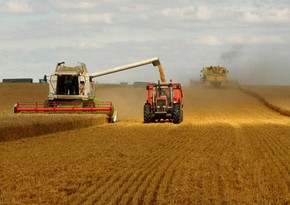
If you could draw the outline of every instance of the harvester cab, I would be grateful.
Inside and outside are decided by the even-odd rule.
[[[210,66],[208,67],[204,67],[201,71],[202,75],[201,76],[201,80],[203,84],[207,87],[211,86],[214,87],[226,87],[228,82],[227,73],[228,75],[228,69],[224,67],[218,66]]]
[[[152,64],[159,67],[161,66],[160,62],[158,58],[153,58],[142,61],[97,72],[89,74],[85,64],[80,62],[78,66],[66,66],[64,62],[57,63],[55,70],[51,75],[48,81],[49,85],[49,90],[48,99],[43,103],[17,103],[14,107],[14,113],[25,112],[50,112],[54,113],[69,112],[78,112],[76,113],[88,112],[102,114],[107,114],[109,122],[115,122],[117,118],[117,113],[114,109],[112,102],[100,102],[96,100],[95,91],[95,86],[93,78],[118,72],[134,68],[148,64]]]
[[[147,101],[144,106],[144,122],[147,123],[163,120],[168,120],[176,124],[182,123],[183,119],[183,95],[182,88],[180,83],[173,83],[171,82],[167,83],[163,83],[157,82],[159,83],[152,83],[147,85],[148,96]]]
[[[50,77],[49,84],[49,91],[48,100],[89,100],[94,94],[93,86],[91,86],[92,82],[86,68],[86,64],[82,63],[78,66],[65,66],[65,61],[57,64],[55,71]]]

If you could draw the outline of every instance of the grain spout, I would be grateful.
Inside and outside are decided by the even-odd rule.
[[[158,67],[160,75],[161,82],[166,82],[165,73],[164,75],[163,69],[161,64],[159,64]]]

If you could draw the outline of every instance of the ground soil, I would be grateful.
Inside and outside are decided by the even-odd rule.
[[[227,89],[216,89],[193,86],[184,89],[184,122],[178,125],[166,122],[143,124],[143,106],[146,100],[146,89],[131,86],[115,87],[107,86],[97,92],[100,99],[107,100],[112,100],[119,113],[119,121],[114,124],[104,124],[82,129],[56,133],[30,138],[0,143],[0,204],[16,204],[20,203],[29,204],[290,204],[290,118],[282,115],[270,109],[258,99],[243,92],[234,86]]]

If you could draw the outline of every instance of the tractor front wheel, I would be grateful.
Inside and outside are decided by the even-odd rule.
[[[150,123],[152,121],[151,106],[149,103],[146,103],[144,106],[144,123]]]
[[[180,108],[180,104],[174,104],[173,108],[172,119],[174,124],[179,124],[182,120],[182,112]]]

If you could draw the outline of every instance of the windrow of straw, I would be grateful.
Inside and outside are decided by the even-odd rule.
[[[12,114],[8,115],[4,114],[0,116],[1,125],[0,123],[0,142],[10,141],[25,138],[38,136],[46,134],[64,131],[83,128],[91,126],[103,124],[107,122],[106,115],[82,114],[20,114],[14,115]]]
[[[250,88],[240,87],[240,90],[249,95],[258,99],[263,103],[270,109],[279,113],[285,116],[290,116],[290,109],[285,108],[280,105],[279,104],[272,101],[270,96],[266,97],[261,94],[257,91],[255,91]]]

